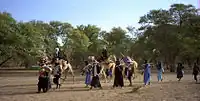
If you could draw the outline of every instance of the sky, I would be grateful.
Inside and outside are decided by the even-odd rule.
[[[6,11],[7,12],[11,13],[14,18],[19,21],[41,20],[47,22],[54,20],[58,21],[67,22],[73,25],[74,26],[83,24],[85,25],[89,24],[96,25],[101,28],[102,28],[102,30],[110,31],[112,27],[119,27],[125,28],[128,26],[135,26],[136,28],[140,26],[138,23],[140,16],[142,16],[148,12],[153,9],[157,9],[161,8],[164,9],[168,9],[170,5],[174,3],[178,3],[191,4],[197,7],[198,7],[198,0],[0,0],[0,12]]]

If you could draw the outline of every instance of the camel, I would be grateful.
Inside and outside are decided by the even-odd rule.
[[[100,74],[104,77],[106,84],[107,82],[107,77],[110,77],[109,81],[111,81],[112,77],[113,79],[114,74],[115,64],[116,66],[115,61],[116,60],[115,57],[112,55],[111,54],[107,61],[100,61],[98,58],[97,60],[99,63],[101,67],[101,69]],[[111,75],[107,76],[106,74],[106,70],[111,70]],[[91,60],[95,58],[94,56],[89,56],[88,59]]]
[[[75,77],[73,69],[71,65],[68,61],[62,59],[60,60],[62,63],[61,67],[62,69],[62,75],[65,77],[61,79],[63,79],[63,81],[66,81],[67,77],[67,74],[71,72],[71,73],[73,77],[73,84],[75,80],[74,76]]]
[[[132,59],[128,56],[124,58],[127,58],[129,61],[130,62],[129,64],[130,64],[131,67],[133,72],[132,73],[133,73],[133,78],[135,79],[136,78],[138,77],[139,71],[138,71],[138,63],[135,60]],[[121,60],[121,64],[123,65],[123,67],[125,67],[128,66],[128,64],[127,61],[124,60],[124,59]],[[125,78],[125,69],[123,69],[123,74]],[[124,56],[123,56],[124,57]]]
[[[59,62],[60,64],[61,69],[62,73],[61,72],[62,77],[60,78],[63,80],[62,84],[65,80],[66,82],[67,76],[67,75],[70,71],[73,77],[73,84],[75,79],[74,80],[75,75],[74,77],[74,72],[72,67],[70,63],[66,60],[62,59],[58,60],[60,59],[50,60],[50,59],[46,57],[42,57],[41,61],[42,59],[42,63],[46,63],[45,64],[47,63],[49,67],[50,67],[53,69],[51,75],[52,74],[53,76],[54,69],[52,68],[56,67],[54,66],[55,62]]]

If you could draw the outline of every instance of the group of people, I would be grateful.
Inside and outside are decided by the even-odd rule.
[[[184,69],[183,71],[184,67],[182,63],[178,63],[177,65],[176,72],[178,81],[181,81],[182,77],[183,79],[184,73]],[[194,63],[193,68],[193,72],[192,72],[194,79],[196,82],[197,83],[198,82],[198,78],[197,77],[200,71],[200,69],[197,63]],[[164,71],[164,69],[161,63],[162,62],[158,62],[157,67],[156,65],[158,72],[158,81],[162,81],[162,79],[163,81],[162,74]]]
[[[99,61],[96,60],[94,56],[93,56],[87,61],[85,61],[85,67],[82,69],[84,70],[86,75],[85,80],[86,87],[89,87],[90,85],[90,89],[94,88],[98,88],[102,89],[102,86],[100,81],[101,67]],[[126,75],[130,83],[130,87],[132,84],[132,77],[133,71],[131,67],[130,69],[130,61],[126,58],[119,59],[119,58],[114,61],[116,65],[115,64],[114,75],[115,75],[114,78],[113,88],[118,87],[123,87],[124,85],[124,74]],[[41,65],[41,68],[39,77],[38,88],[38,92],[41,92],[41,89],[43,89],[43,92],[46,92],[51,88],[50,73],[52,70],[48,64],[51,64],[49,63],[45,63],[45,61],[43,61]],[[143,81],[145,86],[148,85],[150,85],[151,77],[151,65],[146,59],[144,62],[143,68],[144,66],[143,72],[144,76]],[[60,87],[61,86],[60,81],[61,73],[62,75],[61,63],[57,61],[55,61],[54,70],[53,74],[54,76],[53,82],[57,85],[56,88]],[[161,61],[158,61],[156,65],[157,71],[157,76],[158,82],[162,82],[163,80],[162,74],[164,73],[164,69],[163,65]],[[183,76],[184,72],[183,71],[184,66],[180,63],[178,63],[177,70],[176,70],[178,81],[180,81]],[[195,62],[193,70],[194,80],[198,81],[197,76],[200,70],[197,64]],[[106,49],[103,49],[101,60],[104,61],[108,58],[107,52]],[[59,59],[59,48],[56,48],[56,50],[55,59]],[[120,61],[122,60],[125,61],[126,65],[125,69],[125,73],[123,73],[124,69],[123,66]]]
[[[87,88],[90,85],[91,86],[90,89],[94,88],[92,87],[96,88],[98,87],[98,88],[102,89],[102,88],[99,77],[100,76],[100,72],[101,68],[99,64],[100,63],[96,61],[95,58],[96,57],[92,57],[91,61],[89,60],[90,61],[85,61],[85,65],[86,65],[84,68],[84,70],[86,74],[85,83]],[[120,62],[117,58],[115,70],[115,74],[114,74],[115,76],[114,83],[113,87],[119,87],[117,86],[123,87],[124,85],[122,71],[123,71],[123,67],[120,64]],[[92,80],[91,78],[92,75]]]
[[[184,69],[183,71],[184,67],[182,63],[178,63],[177,69],[176,70],[178,82],[179,80],[180,82],[183,77],[184,75]],[[193,72],[192,72],[194,79],[196,82],[197,83],[198,82],[198,78],[197,77],[200,71],[200,69],[197,63],[194,63],[193,68]]]
[[[42,92],[40,91],[43,90],[43,92],[47,92],[51,87],[50,76],[50,72],[52,71],[50,67],[49,69],[49,65],[48,67],[47,63],[45,63],[44,59],[40,65],[40,67],[41,67],[39,71],[38,84],[38,93]]]
[[[59,58],[55,58],[56,60],[55,59],[53,64],[55,65],[53,65],[52,66],[52,61],[48,61],[48,58],[47,57],[43,58],[42,58],[39,64],[40,67],[38,81],[38,93],[42,92],[40,91],[43,90],[43,92],[47,92],[50,88],[51,90],[51,75],[52,73],[54,77],[53,79],[53,83],[56,84],[56,89],[61,86],[60,80],[62,72],[61,64],[62,64],[60,60],[59,62]],[[53,68],[51,67],[53,66]]]
[[[94,70],[95,67],[96,69],[95,65],[93,65],[94,62],[92,63],[87,62],[89,61],[85,61],[86,68],[83,68],[86,70],[86,74],[85,83],[87,88],[90,84],[92,89],[92,87],[98,87],[102,88],[99,80],[99,73],[101,72],[97,72],[96,76],[94,73],[95,68]],[[116,63],[115,72],[114,70],[115,75],[113,87],[122,87],[124,86],[123,73],[123,67],[120,63],[120,59],[118,59],[114,62]],[[144,67],[143,71],[144,75],[143,81],[145,86],[148,85],[150,85],[151,77],[151,65],[146,59],[143,67]],[[162,82],[163,80],[164,67],[162,62],[160,61],[159,60],[156,64],[157,74],[157,78],[158,82]],[[182,63],[178,63],[176,71],[178,81],[180,81],[183,77],[184,73],[183,68],[184,70],[184,65],[183,67]],[[197,63],[194,63],[193,70],[194,79],[197,83],[198,81],[198,77],[197,79],[198,74],[200,71],[199,67],[198,67]],[[98,65],[98,62],[93,58],[94,59],[92,60],[96,62],[94,63]],[[90,78],[91,74],[92,76],[92,81]],[[98,70],[100,70],[100,67],[98,67]],[[130,73],[129,71],[128,73]],[[98,79],[96,79],[97,77]]]
[[[102,88],[99,78],[101,67],[99,66],[99,62],[96,61],[94,57],[92,57],[91,61],[89,60],[90,61],[85,61],[85,65],[87,65],[82,69],[84,70],[86,75],[85,80],[86,87],[91,86],[90,88],[91,90],[94,86],[95,88],[97,87]],[[116,64],[115,66],[114,73],[115,77],[114,75],[114,81],[113,88],[118,87],[123,87],[124,85],[124,77],[123,68],[124,70],[123,66],[120,61],[121,61],[120,59],[116,59],[115,64]],[[145,85],[149,85],[150,83],[150,75],[151,77],[150,65],[147,61],[146,59],[144,67],[144,83]],[[125,69],[125,74],[127,77],[130,83],[130,87],[132,84],[132,80],[131,82],[132,76],[132,72],[131,68],[124,68],[128,70],[126,71]],[[161,80],[162,80],[162,73],[160,73],[158,78]],[[164,70],[163,69],[161,65],[161,63],[157,66],[160,66],[159,70],[160,69]]]
[[[86,76],[85,79],[85,83],[87,88],[90,84],[91,86],[91,90],[93,87],[97,87],[102,88],[101,85],[100,81],[99,80],[100,71],[101,69],[100,62],[105,62],[109,64],[108,60],[108,56],[106,48],[104,48],[102,52],[102,56],[96,60],[94,56],[93,56],[87,61],[85,61],[85,68],[84,66],[83,71],[85,71]],[[113,87],[119,87],[117,86],[123,87],[124,85],[124,79],[123,81],[124,75],[122,74],[125,74],[128,79],[130,83],[130,87],[132,84],[132,78],[133,74],[132,76],[134,70],[133,69],[131,66],[131,62],[129,58],[125,57],[121,58],[123,59],[116,59],[116,61],[111,61],[114,62],[115,62],[115,67],[113,67],[109,69],[106,70],[106,72],[107,76],[108,76],[112,77],[113,73],[112,75],[112,68],[116,68],[114,70],[114,75],[115,75]],[[124,61],[126,66],[125,67],[125,73],[123,73],[123,65],[121,64],[121,60],[123,60]],[[92,75],[92,80],[91,78]]]

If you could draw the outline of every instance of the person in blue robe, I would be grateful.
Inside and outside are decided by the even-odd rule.
[[[157,76],[158,82],[162,81],[163,79],[162,75],[164,71],[164,69],[161,62],[159,61],[156,66],[157,68]]]
[[[85,80],[86,87],[88,87],[90,85],[91,81],[91,70],[92,66],[87,62],[89,61],[85,61],[85,63],[86,67],[84,68],[85,70],[86,75]]]
[[[150,85],[150,81],[151,71],[150,64],[146,62],[148,61],[146,59],[145,61],[144,74],[144,85]]]

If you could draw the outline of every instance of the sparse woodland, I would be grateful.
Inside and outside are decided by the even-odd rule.
[[[18,21],[12,17],[12,15],[8,12],[0,12],[0,67],[18,66],[22,66],[29,67],[37,63],[38,59],[42,56],[46,54],[47,56],[52,57],[58,44],[58,37],[62,38],[63,46],[60,46],[63,55],[76,67],[80,66],[86,58],[87,59],[88,55],[100,55],[103,47],[106,46],[108,50],[109,54],[114,54],[119,57],[122,55],[119,53],[133,57],[138,63],[142,63],[144,59],[147,59],[154,63],[157,59],[162,60],[173,72],[176,62],[182,62],[190,67],[194,62],[200,62],[200,17],[197,12],[198,10],[192,5],[178,4],[174,4],[168,9],[154,9],[141,16],[138,22],[141,26],[141,27],[137,29],[133,26],[127,26],[127,29],[123,29],[119,27],[112,28],[110,32],[103,31],[95,25],[85,25],[73,26],[69,23],[66,22],[52,21],[48,23],[41,21],[33,20],[35,21],[24,22]]]

